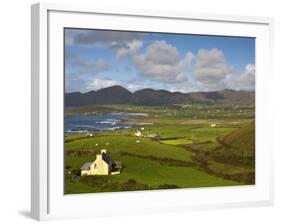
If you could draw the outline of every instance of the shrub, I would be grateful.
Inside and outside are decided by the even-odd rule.
[[[158,188],[161,189],[173,189],[180,188],[176,185],[170,184],[161,184],[163,185],[159,185]]]
[[[126,191],[143,190],[147,190],[150,188],[146,185],[141,183],[139,183],[135,180],[133,179],[129,179],[128,181],[119,185],[119,190],[122,191]]]

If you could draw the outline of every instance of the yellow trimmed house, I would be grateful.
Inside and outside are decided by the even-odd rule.
[[[122,166],[121,162],[119,161],[112,161],[111,157],[108,155],[106,149],[102,149],[100,154],[97,154],[96,156],[96,160],[93,162],[85,162],[81,168],[81,176],[88,175],[112,175],[119,174],[121,170]]]

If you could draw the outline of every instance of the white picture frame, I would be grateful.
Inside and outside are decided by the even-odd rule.
[[[270,108],[266,106],[268,101],[266,92],[270,90],[273,73],[272,69],[273,29],[273,19],[269,18],[208,14],[184,12],[151,11],[141,10],[101,9],[91,6],[67,5],[59,4],[39,3],[32,6],[32,148],[31,152],[32,158],[31,175],[32,179],[31,188],[31,214],[34,219],[41,220],[124,215],[146,213],[183,211],[195,209],[203,209],[271,205],[273,201],[273,157],[271,136],[269,132],[271,123]],[[88,194],[78,195],[63,195],[63,188],[63,69],[63,40],[62,35],[63,27],[116,29],[121,30],[150,31],[175,32],[216,35],[249,36],[256,38],[256,152],[256,184],[252,186],[226,187],[133,192]]]

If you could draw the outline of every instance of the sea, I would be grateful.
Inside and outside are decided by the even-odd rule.
[[[103,131],[112,130],[127,129],[132,127],[132,125],[130,124],[124,123],[121,121],[126,121],[142,115],[143,114],[136,114],[118,113],[115,113],[111,114],[103,114],[99,115],[97,114],[75,115],[65,115],[64,120],[64,129],[65,133],[80,133],[92,131]]]

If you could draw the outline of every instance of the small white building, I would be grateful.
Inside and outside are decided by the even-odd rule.
[[[86,135],[86,137],[93,137],[93,133],[89,132],[87,132]]]
[[[143,136],[141,132],[138,130],[137,130],[134,135],[137,137],[142,137]]]
[[[159,140],[162,138],[157,134],[149,134],[147,137],[153,140]]]

